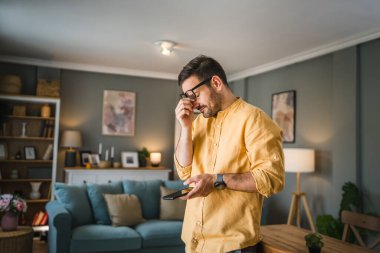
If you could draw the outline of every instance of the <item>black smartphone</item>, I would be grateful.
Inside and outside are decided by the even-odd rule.
[[[190,192],[190,191],[194,188],[190,187],[179,191],[177,191],[168,195],[161,197],[165,200],[173,200],[182,196],[184,196]]]

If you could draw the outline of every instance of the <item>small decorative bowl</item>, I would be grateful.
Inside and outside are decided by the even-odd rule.
[[[110,167],[110,162],[108,161],[103,160],[99,162],[98,167],[101,168],[106,168]]]

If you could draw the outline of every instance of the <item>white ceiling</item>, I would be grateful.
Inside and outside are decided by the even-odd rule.
[[[230,80],[234,80],[330,52],[380,37],[380,0],[209,0],[139,0],[133,1],[121,0],[37,1],[0,0],[0,61],[24,63],[55,67],[171,79],[175,79],[184,64],[199,54],[205,54],[218,60],[224,67]],[[172,56],[162,56],[153,42],[167,38],[178,43]]]

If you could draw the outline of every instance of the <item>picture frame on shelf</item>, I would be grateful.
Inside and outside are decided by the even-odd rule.
[[[139,167],[138,154],[138,152],[129,152],[123,151],[122,153],[121,151],[121,155],[122,167],[124,168]]]
[[[100,158],[99,154],[91,154],[89,155],[90,163],[94,166],[98,166],[100,162]]]
[[[281,129],[283,133],[283,143],[295,143],[295,127],[296,123],[295,119],[296,111],[296,90],[291,90],[289,91],[280,92],[272,95],[272,118],[275,122]]]
[[[36,150],[34,146],[25,146],[24,149],[24,154],[25,160],[36,160]]]
[[[80,151],[80,158],[81,166],[85,167],[87,165],[85,164],[91,163],[91,151]]]
[[[134,92],[123,91],[105,90],[103,96],[103,103],[102,126],[102,135],[121,136],[134,136],[135,132],[135,123],[136,101],[136,93]]]
[[[8,158],[8,152],[7,143],[3,142],[0,142],[0,160],[7,160]]]

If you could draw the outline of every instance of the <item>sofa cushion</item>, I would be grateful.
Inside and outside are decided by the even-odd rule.
[[[182,221],[169,221],[155,220],[151,220],[144,223],[140,224],[135,227],[135,230],[139,233],[143,240],[142,239],[143,248],[160,247],[179,246],[183,245],[181,238],[182,225]]]
[[[111,223],[106,203],[103,194],[123,194],[123,188],[121,182],[114,182],[116,183],[100,184],[91,184],[87,186],[87,190],[91,205],[94,216],[95,221],[97,224],[110,225]]]
[[[161,180],[141,181],[124,180],[123,183],[124,192],[130,194],[134,194],[139,198],[142,209],[143,217],[146,219],[159,219],[160,199],[160,190]]]
[[[100,252],[123,251],[129,250],[140,249],[142,244],[141,238],[137,232],[131,228],[127,227],[115,227],[108,225],[90,224],[75,228],[72,233],[72,238],[70,246],[70,252],[82,253],[83,252]]]
[[[133,226],[140,223],[144,221],[142,214],[140,202],[136,195],[122,194],[105,194],[104,197],[107,204],[108,210],[110,217],[113,226]]]
[[[183,181],[181,180],[166,180],[164,181],[163,182],[163,186],[169,189],[180,190],[181,190],[189,187],[187,185],[183,185]]]
[[[163,200],[162,197],[163,196],[170,194],[177,191],[176,189],[171,189],[161,186],[160,187],[161,194],[160,211],[160,219],[163,220],[183,220],[186,206],[186,201],[180,199],[168,200]]]
[[[90,204],[87,196],[86,185],[77,186],[73,185],[69,185],[62,183],[54,183],[54,191],[57,201],[61,203],[70,213],[72,217],[72,226],[75,227],[82,225],[89,224],[93,222],[93,217]]]

